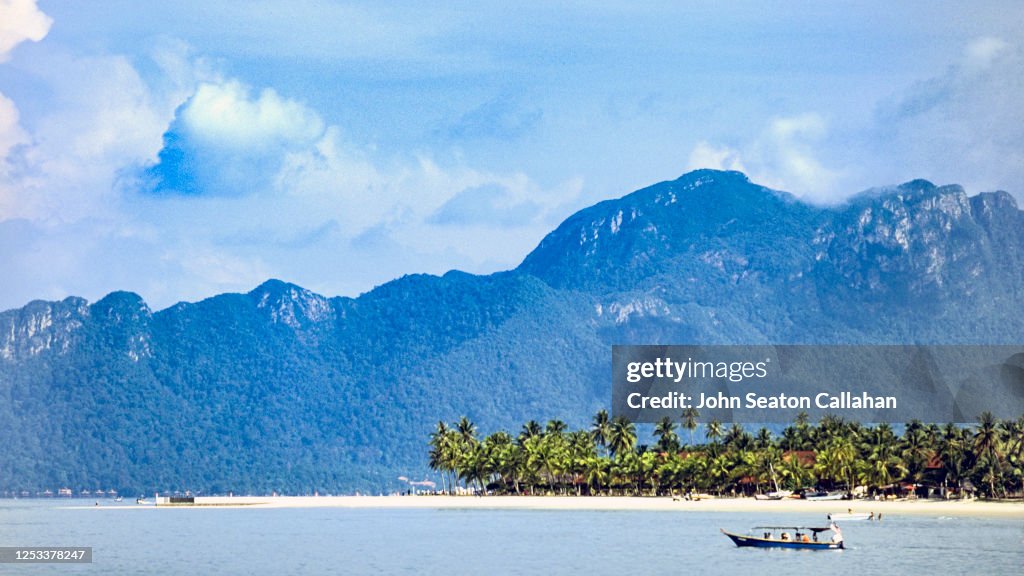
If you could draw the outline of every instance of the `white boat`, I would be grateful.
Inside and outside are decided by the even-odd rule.
[[[827,515],[827,519],[834,521],[858,521],[873,520],[875,515],[873,513],[856,513],[849,512],[845,513],[832,513]]]
[[[792,495],[792,491],[784,490],[778,491],[770,492],[766,494],[758,494],[754,496],[755,500],[780,500],[788,497]]]
[[[781,548],[816,550],[833,550],[845,548],[842,533],[838,526],[833,523],[826,527],[776,526],[762,526],[752,528],[748,534],[733,533],[720,529],[722,533],[729,537],[738,547]],[[828,532],[832,532],[832,536],[828,537]]]
[[[810,500],[841,500],[845,497],[845,493],[841,491],[827,492],[808,493],[804,495],[805,499]]]

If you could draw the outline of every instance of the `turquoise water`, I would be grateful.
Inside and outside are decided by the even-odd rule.
[[[835,552],[736,548],[718,528],[742,531],[759,524],[822,524],[822,518],[806,514],[773,515],[734,513],[384,509],[157,509],[151,506],[126,509],[68,509],[69,501],[0,501],[0,546],[92,546],[94,561],[88,565],[0,565],[0,573],[27,574],[410,574],[422,575],[505,574],[722,574],[731,576],[757,574],[815,574],[868,576],[878,574],[1020,574],[1024,565],[1024,520],[888,516],[880,523],[850,522],[842,525],[849,549]]]

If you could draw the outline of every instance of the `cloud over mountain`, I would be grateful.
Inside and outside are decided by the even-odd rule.
[[[33,41],[37,42],[43,39],[49,31],[53,20],[39,9],[35,0],[0,0],[0,13],[3,17],[0,21],[0,64],[10,58],[10,54],[17,45],[25,41]]]

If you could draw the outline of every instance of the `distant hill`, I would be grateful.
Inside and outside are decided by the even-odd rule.
[[[1005,191],[968,196],[962,188],[921,181],[865,192],[837,208],[820,208],[752,183],[741,173],[700,170],[582,210],[561,223],[515,270],[482,276],[459,273],[403,276],[357,298],[327,298],[291,284],[271,279],[247,294],[226,294],[153,312],[136,294],[116,292],[91,305],[79,298],[29,304],[0,314],[0,491],[115,488],[124,492],[161,491],[331,493],[398,488],[397,476],[421,477],[425,472],[426,439],[436,422],[468,415],[483,431],[517,426],[528,419],[558,418],[579,426],[610,401],[610,345],[619,343],[1020,343],[1024,326],[1024,215]]]

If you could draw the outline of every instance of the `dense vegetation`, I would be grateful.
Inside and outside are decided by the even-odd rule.
[[[484,431],[508,429],[538,413],[555,415],[577,429],[610,400],[610,352],[612,344],[819,343],[1019,344],[1024,333],[1024,302],[1024,215],[1005,192],[968,196],[956,186],[941,188],[919,181],[857,198],[845,205],[825,210],[756,185],[734,172],[698,171],[577,212],[551,233],[516,270],[481,276],[450,272],[442,276],[413,275],[394,280],[356,298],[326,298],[285,282],[269,281],[246,294],[226,294],[153,312],[137,295],[119,291],[91,305],[79,298],[29,304],[0,314],[0,493],[63,488],[138,492],[330,493],[400,489],[399,476],[420,478],[428,472],[420,443],[438,421],[467,415]]]
[[[963,495],[965,491],[991,498],[1024,495],[1024,418],[999,421],[986,412],[973,427],[927,425],[912,420],[898,436],[888,424],[868,426],[827,416],[814,426],[803,414],[777,438],[765,427],[753,435],[737,423],[727,428],[714,419],[701,426],[698,411],[689,408],[682,416],[683,438],[676,423],[667,416],[654,427],[653,445],[639,444],[635,425],[622,417],[611,419],[605,410],[597,412],[589,429],[571,431],[561,420],[551,420],[544,426],[532,420],[523,425],[516,436],[501,430],[478,439],[475,425],[465,416],[454,424],[438,423],[430,438],[429,462],[432,469],[442,474],[442,491],[451,492],[462,489],[480,494],[655,495],[696,492],[749,495],[782,489],[794,491],[817,488],[851,491],[862,486],[871,494],[900,492],[900,484],[926,494],[931,487],[943,495]],[[706,443],[694,444],[693,432],[702,426]]]

